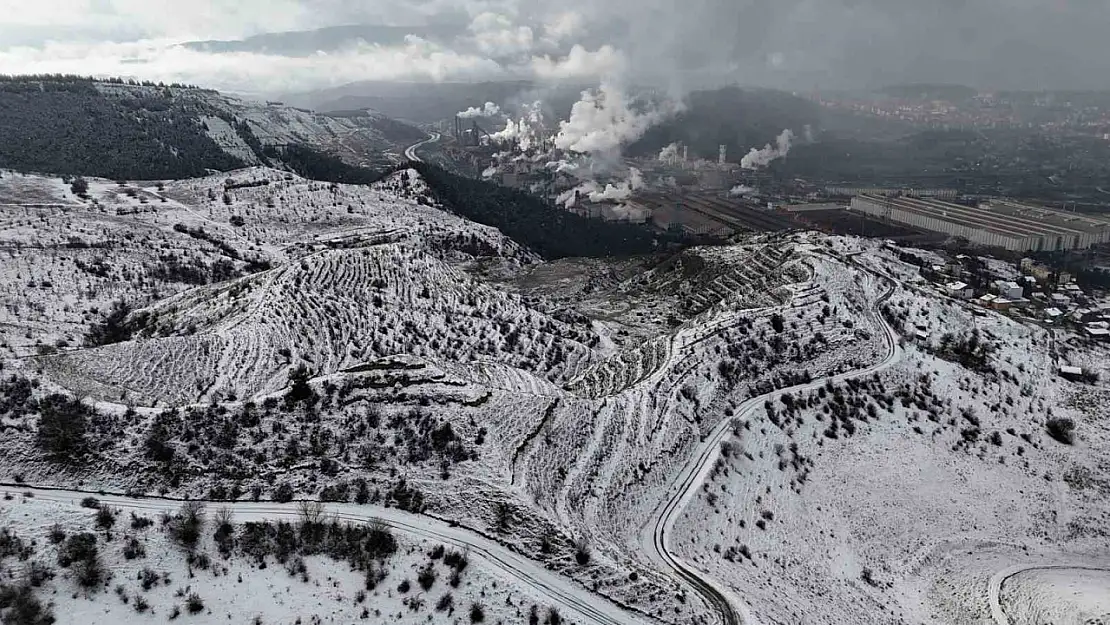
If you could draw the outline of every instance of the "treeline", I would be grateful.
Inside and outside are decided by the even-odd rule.
[[[437,166],[424,163],[409,163],[398,169],[413,168],[419,172],[430,187],[435,199],[452,212],[475,222],[498,228],[502,233],[546,258],[627,256],[652,253],[662,245],[680,241],[669,235],[657,234],[645,227],[624,223],[607,222],[586,218],[558,208],[542,199],[524,192],[483,181],[457,176]]]
[[[44,74],[16,75],[0,74],[0,82],[21,83],[27,84],[36,82],[65,83],[103,83],[121,85],[164,88],[166,87],[182,89],[201,89],[197,85],[174,83],[166,84],[162,82],[140,81],[115,77],[103,79],[87,76],[63,74]]]
[[[98,90],[91,79],[57,76],[45,80],[40,77],[5,78],[0,83],[0,166],[17,170],[123,179],[175,179],[202,176],[210,169],[223,171],[244,167],[243,162],[225,152],[207,135],[196,111],[187,109],[166,92],[154,90],[139,98],[106,96]]]
[[[347,184],[371,184],[381,179],[382,175],[377,171],[348,164],[336,157],[299,144],[294,144],[279,148],[271,146],[266,148],[263,154],[269,159],[283,162],[289,168],[304,178],[320,181]]]

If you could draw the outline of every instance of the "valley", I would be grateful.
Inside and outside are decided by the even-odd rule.
[[[117,620],[157,620],[196,593],[206,605],[181,619],[294,621],[300,605],[343,622],[548,622],[603,623],[1034,623],[1057,585],[1051,566],[1093,571],[1063,614],[1090,614],[1101,606],[1096,588],[1107,565],[1107,390],[1058,378],[1050,331],[946,297],[880,241],[803,232],[739,235],[726,245],[662,249],[654,254],[615,258],[542,257],[494,228],[469,221],[442,204],[436,182],[404,167],[368,186],[314,181],[280,169],[257,166],[198,178],[152,181],[75,180],[3,171],[0,175],[0,393],[2,525],[18,535],[0,555],[15,580],[34,564],[51,569],[34,592],[65,623],[104,611]],[[52,542],[49,518],[71,536],[88,532],[106,575],[85,586],[85,569],[58,565],[69,539]],[[215,599],[241,583],[266,593],[287,585],[299,598],[287,605],[231,606]],[[134,543],[173,574],[166,590],[131,588],[143,569],[119,550]],[[394,551],[332,537],[386,525]],[[1105,358],[1105,347],[1075,342],[1072,357]],[[151,526],[122,528],[131,512],[165,517]],[[437,545],[467,554],[470,567],[446,564]],[[178,540],[190,513],[201,531],[189,545]],[[259,525],[274,523],[272,547],[257,547]],[[1058,440],[1050,423],[1068,419],[1070,443]],[[433,580],[417,591],[410,579]]]

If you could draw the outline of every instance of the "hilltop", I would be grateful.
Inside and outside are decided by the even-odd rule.
[[[0,148],[0,167],[30,172],[91,176],[128,180],[150,180],[204,176],[212,170],[224,171],[270,163],[275,146],[297,145],[338,156],[353,165],[382,168],[398,162],[404,147],[425,137],[422,131],[370,110],[349,111],[331,116],[273,103],[258,103],[191,86],[97,80],[63,76],[23,76],[0,78],[0,136],[6,137]]]

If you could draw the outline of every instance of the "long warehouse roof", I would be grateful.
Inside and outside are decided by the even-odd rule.
[[[864,194],[858,197],[870,202],[953,223],[982,229],[1011,237],[1055,236],[1085,234],[1094,234],[1110,229],[1110,223],[1087,217],[1081,217],[1018,204],[997,202],[989,208],[970,207],[932,199],[918,198],[873,196]]]

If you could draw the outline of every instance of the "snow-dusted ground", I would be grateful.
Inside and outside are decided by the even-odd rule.
[[[837,422],[833,389],[793,396],[794,411],[775,401],[773,420],[765,409],[729,442],[731,454],[694,500],[673,539],[680,554],[729,585],[765,619],[780,622],[886,622],[989,623],[989,581],[995,572],[1020,563],[1065,555],[1106,563],[1110,503],[1105,499],[1108,403],[1080,399],[1093,393],[1056,378],[1045,330],[1020,325],[999,315],[977,316],[957,303],[899,288],[890,299],[891,310],[906,313],[905,328],[924,327],[930,338],[923,344],[906,343],[904,359],[857,390],[840,384],[833,386],[846,397],[851,431],[828,429]],[[994,347],[987,361],[994,372],[972,370],[936,356],[945,333],[968,337],[973,330]],[[1072,448],[1048,438],[1044,424],[1049,415],[1076,419],[1080,441]],[[1029,600],[1050,614],[1055,604],[1054,586]],[[858,258],[870,266],[892,270],[890,260],[876,251]]]
[[[42,563],[57,575],[35,592],[52,605],[58,624],[160,622],[178,608],[190,622],[291,622],[302,619],[318,622],[426,623],[430,620],[469,621],[471,606],[481,604],[488,622],[525,622],[534,605],[541,618],[548,616],[552,607],[562,608],[561,617],[577,624],[642,623],[637,617],[590,597],[587,592],[497,545],[435,521],[388,510],[331,505],[324,513],[325,522],[334,517],[344,523],[379,518],[392,529],[398,544],[397,554],[383,560],[380,570],[386,574],[374,589],[367,589],[366,573],[323,555],[303,556],[304,570],[268,556],[263,567],[253,558],[234,551],[229,557],[220,554],[213,536],[218,509],[206,509],[203,539],[191,550],[174,541],[161,521],[160,515],[177,513],[180,503],[98,496],[97,501],[115,511],[117,520],[111,532],[95,526],[96,511],[81,507],[82,494],[9,489],[0,512],[0,524],[34,547],[29,558],[4,558],[0,584],[24,582],[31,562]],[[110,577],[95,588],[82,588],[69,569],[56,566],[58,548],[48,537],[56,527],[67,533],[94,532],[100,558]],[[227,506],[239,533],[244,522],[304,521],[296,506],[254,505],[247,503]],[[460,572],[458,584],[451,584],[452,568],[431,554],[439,547],[466,555],[469,565]],[[123,551],[132,537],[142,546],[143,555],[128,560]],[[204,608],[188,615],[185,600],[190,593],[201,597]],[[436,577],[427,590],[419,584],[420,571],[429,565]],[[158,582],[144,589],[140,572],[147,568],[158,574]],[[129,527],[132,513],[155,522],[148,528]],[[189,563],[189,554],[210,560],[208,567]],[[444,596],[450,599],[449,607],[438,607]],[[408,590],[399,590],[407,580]]]
[[[1029,625],[1041,623],[1074,623],[1088,625],[1102,625],[1110,621],[1110,569],[1086,568],[1063,565],[1057,567],[1031,568],[1013,573],[1002,582],[999,601],[1006,619],[1013,625]]]
[[[77,200],[61,180],[4,175],[1,182],[0,290],[5,369],[42,381],[37,396],[62,388],[100,404],[92,438],[98,451],[77,469],[48,461],[36,445],[33,417],[5,417],[4,471],[36,484],[208,498],[269,499],[287,487],[295,496],[353,499],[363,483],[373,499],[433,514],[538,563],[562,582],[665,623],[705,623],[717,617],[716,594],[727,595],[734,609],[753,622],[984,623],[991,618],[990,581],[999,571],[1031,561],[1057,564],[1065,554],[1097,562],[1107,552],[1108,390],[1073,385],[1055,377],[1057,336],[941,297],[874,241],[809,234],[754,236],[735,246],[691,250],[651,261],[563,261],[546,265],[492,229],[469,223],[427,204],[423,180],[407,171],[371,188],[317,183],[263,167],[205,179],[131,185],[91,180],[90,200]],[[133,340],[98,348],[80,347],[83,335],[121,297],[141,307],[148,318]],[[1049,415],[1076,421],[1077,445],[1062,446],[1044,433]],[[291,374],[303,365],[316,403],[285,402]],[[202,286],[182,283],[182,262],[216,275],[222,279]],[[161,431],[170,459],[155,459],[148,440]],[[1099,354],[1078,345],[1068,360],[1098,362]],[[901,334],[894,349],[876,310]],[[528,595],[518,571],[507,592]],[[496,617],[523,621],[512,606]],[[325,595],[304,596],[324,609]],[[392,603],[377,622],[391,622]],[[270,571],[257,584],[277,584]]]

